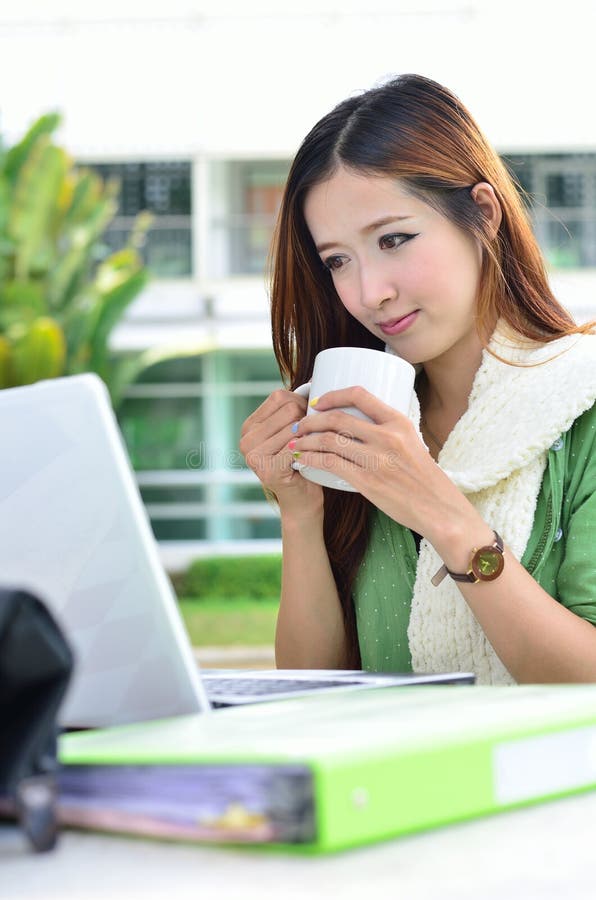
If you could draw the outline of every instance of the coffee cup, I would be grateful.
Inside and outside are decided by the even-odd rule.
[[[320,397],[327,392],[360,385],[384,403],[405,414],[409,412],[415,376],[414,366],[392,353],[367,348],[349,347],[334,347],[319,352],[315,359],[311,381],[296,388],[295,393],[308,398]],[[292,465],[305,478],[320,485],[346,491],[356,492],[355,488],[346,480],[331,472],[302,464],[296,460]],[[367,421],[372,420],[355,407],[341,407],[347,413]],[[317,408],[308,405],[307,416],[318,415]]]

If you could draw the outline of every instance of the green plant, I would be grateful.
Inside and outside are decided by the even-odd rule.
[[[115,362],[109,348],[109,336],[129,305],[146,284],[147,278],[138,250],[149,221],[147,213],[139,217],[125,248],[102,259],[102,235],[117,209],[118,184],[103,181],[93,172],[76,167],[65,150],[53,143],[53,135],[61,119],[56,113],[40,117],[18,144],[8,149],[0,147],[0,388],[83,371],[96,371],[106,383],[116,405],[124,388],[148,362],[141,354]]]
[[[183,575],[174,581],[179,596],[187,598],[239,598],[266,599],[279,597],[281,585],[281,557],[277,555],[265,555],[261,556],[227,557],[215,557],[195,560]]]

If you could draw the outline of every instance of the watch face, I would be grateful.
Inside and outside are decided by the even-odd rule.
[[[480,580],[485,581],[489,581],[498,577],[502,571],[504,566],[504,561],[502,553],[494,547],[490,546],[486,546],[479,549],[475,554],[472,563],[472,573]]]

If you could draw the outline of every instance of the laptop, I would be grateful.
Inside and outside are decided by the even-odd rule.
[[[30,589],[45,601],[64,630],[75,653],[75,670],[60,716],[62,727],[100,727],[211,710],[220,706],[283,698],[314,690],[350,690],[401,684],[474,682],[470,673],[384,675],[339,671],[200,672],[178,610],[176,598],[160,560],[158,550],[104,383],[95,374],[82,374],[0,391],[0,582]]]

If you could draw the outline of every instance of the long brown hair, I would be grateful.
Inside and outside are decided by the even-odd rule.
[[[568,334],[589,330],[589,326],[578,327],[550,290],[543,259],[515,181],[458,98],[440,84],[418,75],[407,74],[342,102],[316,124],[299,148],[288,177],[272,244],[271,310],[274,351],[283,377],[292,388],[309,379],[317,352],[332,346],[361,346],[382,349],[384,344],[346,312],[316,251],[303,212],[306,195],[313,186],[328,179],[341,165],[362,173],[395,177],[406,191],[429,204],[479,241],[484,251],[477,301],[476,326],[485,347],[498,317],[504,319],[514,330],[532,340],[549,341]],[[325,542],[342,602],[355,665],[359,658],[351,587],[366,547],[369,504],[362,496],[325,489]],[[501,207],[503,217],[496,237],[490,233],[481,210],[472,197],[470,189],[479,182],[491,183]]]

